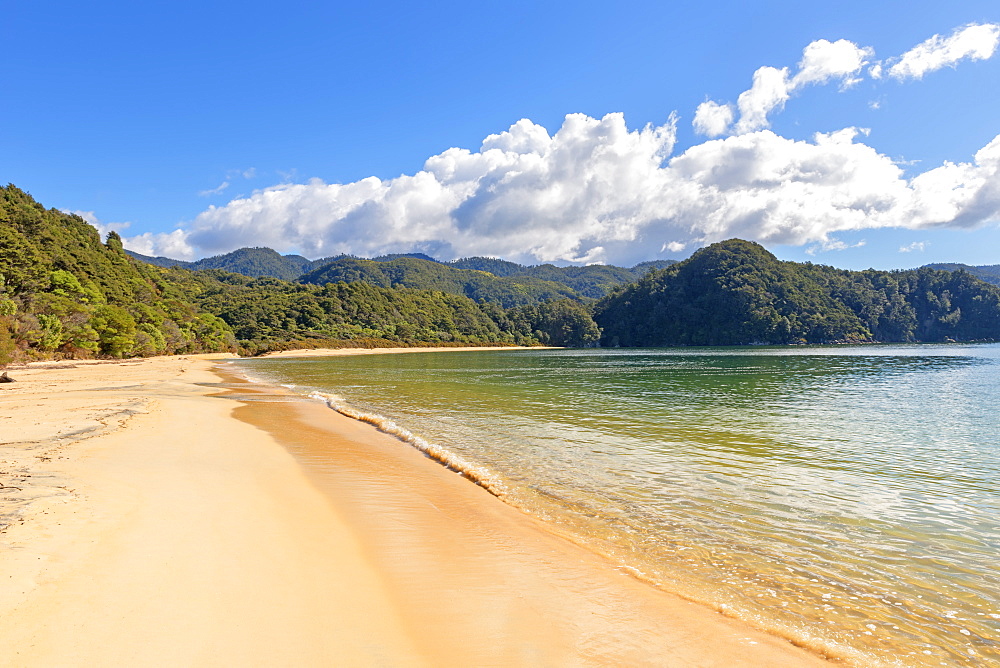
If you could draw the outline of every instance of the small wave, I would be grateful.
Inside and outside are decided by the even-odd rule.
[[[506,489],[502,482],[486,468],[472,464],[461,457],[438,445],[430,442],[414,434],[386,417],[376,414],[362,412],[350,406],[343,397],[329,393],[311,392],[310,397],[324,402],[330,408],[347,417],[373,425],[381,432],[391,435],[412,446],[434,460],[478,485],[497,497],[502,499],[506,494]]]

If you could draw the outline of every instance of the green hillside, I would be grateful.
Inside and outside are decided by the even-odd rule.
[[[196,308],[163,276],[163,270],[133,260],[124,253],[119,236],[113,232],[104,244],[94,228],[79,217],[41,206],[23,191],[10,184],[0,189],[0,359],[27,355],[56,353],[77,356],[105,355],[114,357],[228,350],[236,343],[230,330],[219,318]]]
[[[644,277],[637,283],[620,289],[597,304],[594,319],[603,328],[602,344],[617,346],[720,345],[886,341],[1000,340],[1000,289],[979,280],[966,271],[950,272],[925,268],[908,271],[846,271],[818,265],[783,262],[755,243],[732,239],[700,250],[687,260]]]
[[[606,265],[558,267],[550,264],[529,266],[494,258],[474,257],[447,262],[441,262],[421,253],[383,255],[372,259],[343,256],[310,260],[298,255],[282,255],[269,248],[241,248],[226,254],[189,262],[128,252],[133,258],[162,267],[184,267],[195,270],[220,269],[253,277],[272,277],[321,285],[327,282],[361,281],[385,287],[396,285],[424,289],[432,289],[480,300],[496,301],[507,307],[537,303],[562,298],[581,300],[602,298],[617,286],[637,280],[651,270],[669,266],[674,260],[644,262],[630,269]]]
[[[974,266],[956,263],[941,263],[926,265],[927,268],[940,270],[953,271],[965,271],[988,283],[1000,286],[1000,265],[990,265]]]
[[[572,299],[508,310],[493,302],[480,304],[465,296],[430,288],[458,270],[444,267],[441,277],[418,271],[408,278],[407,263],[416,263],[421,269],[442,264],[414,258],[387,259],[387,286],[361,282],[309,285],[263,275],[256,278],[215,269],[193,269],[205,262],[162,267],[135,260],[123,250],[120,237],[113,232],[103,244],[96,230],[80,217],[45,208],[12,184],[0,190],[0,367],[13,359],[120,357],[234,350],[253,353],[274,349],[353,345],[531,344],[586,345],[595,343],[599,334],[587,309]],[[269,249],[244,249],[214,260],[250,272],[276,271],[286,262],[309,263],[306,259],[280,255]],[[547,293],[558,299],[566,289],[556,285]]]
[[[494,303],[478,303],[466,297],[437,291],[402,287],[382,287],[366,282],[342,282],[317,285],[288,282],[269,277],[252,278],[219,270],[194,271],[180,268],[167,270],[169,279],[181,288],[195,306],[221,318],[232,329],[244,350],[251,354],[273,349],[354,345],[437,345],[444,344],[487,345],[504,344],[535,345],[540,344],[580,346],[595,344],[600,334],[587,309],[571,299],[506,310]]]
[[[300,282],[320,285],[339,282],[361,282],[383,287],[403,287],[438,291],[454,295],[463,295],[477,301],[497,302],[506,308],[564,298],[580,299],[575,291],[557,282],[519,276],[501,277],[482,271],[461,269],[434,261],[408,257],[401,257],[385,261],[378,261],[353,258],[338,259],[300,277]]]
[[[322,264],[330,261],[335,258],[324,258],[315,262],[298,255],[281,255],[272,249],[263,247],[243,248],[222,255],[205,258],[191,262],[176,260],[164,257],[151,257],[130,251],[126,252],[135,259],[164,268],[175,267],[183,267],[195,270],[220,269],[253,277],[269,276],[286,280],[292,280]]]

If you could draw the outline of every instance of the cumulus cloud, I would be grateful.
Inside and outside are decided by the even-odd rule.
[[[956,29],[947,37],[935,35],[897,58],[882,62],[873,62],[874,50],[843,39],[832,42],[825,39],[816,40],[806,46],[794,73],[787,67],[763,66],[754,71],[751,87],[739,95],[736,106],[740,114],[734,125],[732,105],[708,100],[697,108],[693,121],[695,131],[707,137],[716,137],[727,133],[740,134],[756,131],[770,126],[769,116],[782,110],[789,98],[807,86],[839,82],[842,91],[860,82],[865,68],[872,79],[880,79],[887,74],[897,80],[920,79],[927,73],[948,66],[954,66],[962,60],[983,60],[993,56],[1000,42],[1000,24],[971,24]],[[876,110],[882,102],[876,100],[870,106]]]
[[[802,59],[798,65],[799,69],[791,82],[792,89],[797,89],[809,84],[825,84],[838,79],[843,87],[849,87],[861,81],[857,76],[875,52],[869,47],[861,47],[847,40],[841,39],[833,42],[823,39],[812,42],[804,48]]]
[[[180,228],[169,233],[162,233],[156,234],[146,233],[122,239],[124,247],[134,252],[150,256],[164,256],[172,259],[187,260],[195,259],[198,255],[195,249],[187,242],[188,232]],[[234,250],[234,247],[227,250]]]
[[[901,246],[899,249],[899,253],[919,252],[923,252],[929,244],[928,242],[913,242],[905,246]]]
[[[183,229],[164,235],[143,235],[126,240],[130,249],[181,258],[225,252],[241,246],[263,245],[316,257],[345,253],[364,255],[419,251],[444,259],[475,255],[499,256],[523,262],[561,261],[627,264],[736,236],[768,243],[837,248],[836,232],[884,227],[927,228],[942,226],[970,227],[1000,218],[1000,136],[965,163],[947,163],[908,180],[898,163],[857,139],[865,132],[856,128],[815,135],[810,141],[789,140],[766,129],[707,141],[670,158],[675,143],[675,118],[660,125],[629,130],[621,113],[598,119],[573,113],[554,134],[528,120],[520,120],[504,132],[488,136],[477,151],[454,147],[428,159],[421,171],[386,181],[373,177],[347,184],[328,184],[318,180],[275,186],[206,210]]]
[[[920,79],[926,74],[947,66],[953,66],[962,60],[983,60],[992,57],[1000,41],[1000,24],[971,24],[959,28],[946,37],[935,35],[902,55],[888,68],[888,74],[898,80],[913,79]],[[883,73],[883,68],[879,68],[871,73],[876,78]]]
[[[718,103],[708,99],[697,107],[693,121],[695,131],[708,137],[716,137],[726,133],[734,119],[734,112],[731,105]]]
[[[777,68],[766,66],[754,71],[752,87],[739,95],[737,103],[740,113],[740,118],[734,129],[735,133],[740,134],[768,127],[768,116],[772,111],[781,110],[790,96],[791,88],[788,68]]]
[[[781,110],[792,94],[809,85],[820,85],[839,80],[842,89],[852,86],[860,80],[859,75],[874,53],[870,47],[861,47],[847,40],[841,39],[834,42],[822,39],[811,42],[805,48],[794,76],[787,67],[779,68],[764,66],[754,72],[751,88],[740,94],[737,103],[740,114],[739,120],[732,130],[734,134],[752,132],[769,126],[768,116],[773,112]],[[708,137],[714,137],[727,133],[733,120],[733,111],[729,105],[707,100],[698,107],[693,122],[696,131]]]

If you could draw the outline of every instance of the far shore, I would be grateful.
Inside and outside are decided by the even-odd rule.
[[[257,359],[267,357],[309,357],[390,354],[425,352],[459,352],[492,351],[539,350],[558,349],[558,347],[546,346],[470,346],[443,347],[436,346],[432,347],[404,347],[382,348],[326,348],[279,351],[269,352],[252,359]]]
[[[0,666],[109,665],[371,666],[578,665],[781,667],[830,665],[818,655],[712,610],[651,587],[390,436],[282,388],[243,381],[230,371],[229,355],[199,355],[114,362],[33,364],[11,372],[16,381],[0,389],[0,590]],[[289,351],[279,356],[350,355],[434,350],[404,349]]]

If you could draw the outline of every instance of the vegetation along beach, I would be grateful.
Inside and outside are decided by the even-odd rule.
[[[0,25],[5,74],[0,133],[0,667],[105,666],[665,666],[669,668],[1000,668],[1000,137],[1000,9],[985,0],[956,3],[655,3],[408,3],[159,7],[116,0],[80,5],[44,1],[10,7]]]

